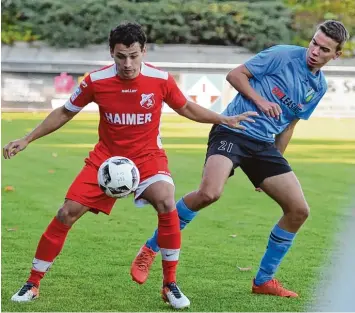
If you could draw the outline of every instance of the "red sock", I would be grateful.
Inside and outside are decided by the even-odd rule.
[[[181,240],[180,223],[178,215],[177,210],[167,213],[158,214],[158,244],[161,249],[162,258],[163,274],[164,278],[163,283],[165,284],[173,282],[176,282],[176,272],[181,244]]]
[[[62,249],[67,235],[71,227],[60,222],[57,218],[53,218],[53,219],[42,236],[39,242],[33,262],[33,265],[29,279],[27,281],[39,286],[41,280],[52,264],[55,259]]]

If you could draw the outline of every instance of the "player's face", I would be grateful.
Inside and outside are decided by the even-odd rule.
[[[318,30],[310,42],[307,52],[307,63],[308,67],[312,70],[317,70],[319,69],[332,59],[336,59],[341,55],[341,51],[337,51],[338,43],[329,37],[324,34],[321,30]]]
[[[141,49],[140,44],[137,42],[132,44],[132,45],[128,47],[123,44],[116,44],[113,50],[111,50],[111,55],[115,62],[117,66],[118,72],[120,77],[124,79],[132,79],[138,76],[140,72],[141,64],[144,55],[146,50],[146,48]]]

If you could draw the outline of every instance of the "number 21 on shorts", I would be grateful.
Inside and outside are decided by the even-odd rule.
[[[229,153],[232,151],[233,143],[225,141],[220,141],[220,145],[221,144],[218,149],[218,150],[223,151],[227,151]]]

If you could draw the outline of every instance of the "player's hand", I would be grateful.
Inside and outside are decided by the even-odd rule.
[[[255,188],[255,191],[259,192],[263,192],[263,191],[260,187],[256,187],[258,188]]]
[[[268,116],[271,117],[273,117],[278,119],[279,117],[282,113],[281,107],[276,103],[268,101],[264,99],[260,102],[256,104],[259,109]]]
[[[257,112],[248,111],[239,115],[231,116],[223,116],[223,124],[224,124],[230,127],[245,130],[246,128],[247,127],[240,125],[240,121],[255,122],[255,120],[249,117],[255,116],[259,116]]]
[[[11,158],[21,151],[25,149],[29,143],[25,138],[21,138],[23,139],[19,139],[12,141],[6,145],[3,149],[3,155],[5,159],[9,159]]]

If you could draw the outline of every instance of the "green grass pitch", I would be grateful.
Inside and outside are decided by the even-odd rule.
[[[41,284],[41,297],[32,304],[13,304],[9,299],[26,280],[39,238],[61,204],[67,188],[83,165],[83,160],[97,139],[97,117],[87,114],[82,114],[57,132],[32,144],[14,159],[2,161],[2,300],[2,311],[68,312],[89,311],[165,311],[170,309],[160,300],[161,272],[160,255],[152,268],[150,277],[145,285],[140,286],[132,282],[129,273],[130,265],[139,248],[152,233],[157,223],[156,214],[150,206],[142,209],[135,208],[131,198],[118,201],[110,216],[87,213],[70,231],[64,249]],[[181,288],[191,301],[191,311],[303,311],[313,302],[323,268],[332,261],[329,257],[336,234],[340,229],[352,200],[350,192],[355,172],[354,161],[355,140],[325,140],[293,139],[286,154],[301,183],[311,208],[311,216],[297,237],[295,242],[276,275],[285,285],[301,294],[299,299],[285,299],[251,294],[251,282],[264,251],[270,230],[281,215],[279,207],[264,195],[256,192],[251,184],[240,170],[228,182],[221,200],[205,210],[184,230],[181,259],[178,271],[178,281]],[[176,187],[176,198],[196,188],[200,180],[209,126],[193,123],[179,117],[168,115],[163,118],[162,133]],[[2,113],[2,146],[12,139],[20,137],[40,122],[44,114]],[[237,267],[251,267],[252,271],[239,271]],[[13,186],[15,191],[5,191],[6,186]]]

